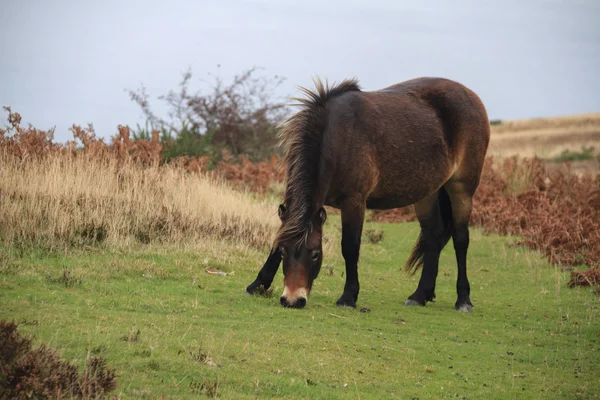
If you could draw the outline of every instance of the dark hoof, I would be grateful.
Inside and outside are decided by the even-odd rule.
[[[408,299],[404,304],[404,306],[420,306],[422,307],[426,305],[417,301],[412,299]]]
[[[263,292],[270,287],[270,282],[268,285],[260,282],[255,281],[246,288],[246,293],[251,295],[256,293],[258,290],[259,294],[262,289]]]
[[[356,303],[354,300],[350,299],[346,299],[343,297],[336,302],[336,305],[339,307],[343,307],[356,308]]]
[[[472,310],[472,305],[467,303],[463,303],[462,305],[456,305],[455,307],[458,311],[463,312],[471,312]]]
[[[259,286],[259,285],[255,283],[251,283],[246,289],[246,294],[253,295],[256,290]]]

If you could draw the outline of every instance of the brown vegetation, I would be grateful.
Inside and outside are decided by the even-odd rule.
[[[520,160],[514,158],[505,160],[499,168],[493,168],[491,161],[482,178],[482,184],[476,198],[477,203],[472,222],[477,226],[481,226],[488,232],[521,236],[522,240],[517,243],[541,251],[551,263],[569,266],[581,264],[600,267],[600,187],[600,176],[588,174],[581,176],[572,173],[567,164],[557,168],[548,169],[545,164],[536,159]]]
[[[74,141],[60,146],[52,142],[52,133],[21,127],[19,114],[9,113],[11,132],[0,132],[0,161],[3,171],[0,177],[0,199],[3,205],[0,226],[3,240],[37,242],[50,238],[70,243],[141,241],[179,241],[187,237],[199,240],[204,237],[229,238],[258,246],[269,245],[277,222],[273,207],[250,201],[243,191],[250,191],[262,196],[280,194],[284,171],[279,158],[273,157],[261,162],[253,162],[242,156],[234,163],[226,151],[215,169],[209,170],[209,157],[178,157],[167,164],[160,156],[162,146],[155,133],[153,140],[131,141],[127,128],[121,127],[109,146],[95,137],[92,129],[72,128],[75,138],[83,143],[83,149],[77,149]],[[584,265],[599,268],[600,262],[600,174],[574,174],[568,163],[550,166],[537,158],[488,158],[476,196],[472,223],[490,233],[520,236],[517,244],[541,251],[552,263],[564,266]],[[410,221],[415,219],[411,206],[401,209],[370,213],[370,220],[387,222]],[[241,191],[234,191],[219,183],[221,179]]]
[[[593,268],[585,271],[581,271],[577,269],[571,272],[571,278],[568,284],[569,287],[580,286],[589,286],[600,285],[600,268]]]
[[[13,245],[32,244],[54,246],[106,243],[119,245],[136,242],[192,242],[208,238],[233,240],[238,243],[260,247],[270,245],[277,220],[273,207],[267,207],[264,202],[249,201],[248,196],[225,185],[216,176],[185,171],[203,161],[183,159],[166,165],[160,158],[161,144],[156,140],[129,140],[129,128],[121,127],[110,145],[96,138],[91,128],[84,129],[74,126],[71,132],[84,145],[79,149],[75,141],[60,145],[52,142],[52,132],[20,127],[20,115],[9,112],[10,127],[0,132],[0,240]]]
[[[600,263],[600,176],[588,174],[581,176],[572,173],[567,165],[549,169],[539,159],[523,159],[513,158],[497,161],[490,157],[486,161],[479,188],[475,196],[473,213],[471,221],[474,226],[479,226],[489,233],[520,236],[522,239],[516,243],[541,251],[552,263],[567,266],[582,264],[599,267]],[[392,222],[414,220],[415,216],[410,207],[389,212],[374,212],[371,220]]]
[[[60,358],[56,351],[48,348],[44,345],[32,350],[31,340],[19,336],[16,323],[2,320],[0,324],[0,399],[24,399],[28,398],[45,399],[81,398],[86,399],[98,398],[114,390],[117,385],[115,369],[107,369],[105,360],[100,357],[90,357],[87,361],[83,374],[79,374],[76,366]]]

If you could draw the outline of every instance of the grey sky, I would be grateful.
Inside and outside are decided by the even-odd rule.
[[[503,0],[429,1],[279,1],[275,0],[135,1],[0,0],[0,105],[9,105],[37,128],[57,127],[56,140],[70,140],[69,125],[92,122],[100,136],[114,135],[117,125],[143,122],[140,110],[128,97],[124,89],[135,89],[143,82],[153,98],[175,88],[183,71],[190,67],[195,76],[194,87],[203,88],[200,79],[217,72],[217,64],[221,65],[221,75],[226,78],[253,66],[263,67],[265,76],[279,75],[286,78],[277,95],[296,95],[295,85],[311,86],[311,76],[318,75],[331,81],[356,76],[367,91],[419,76],[442,76],[457,80],[472,88],[482,97],[491,118],[507,119],[573,114],[600,110],[600,0]],[[165,111],[154,99],[155,110]]]

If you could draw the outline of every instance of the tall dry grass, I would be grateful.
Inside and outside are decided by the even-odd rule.
[[[184,242],[197,241],[207,237],[227,239],[254,246],[268,245],[276,226],[275,207],[252,201],[246,194],[231,189],[214,179],[204,175],[186,173],[183,169],[165,165],[142,168],[135,164],[118,165],[117,159],[100,159],[88,156],[72,157],[64,153],[57,153],[34,162],[24,162],[2,150],[0,157],[0,236],[4,242],[52,245],[68,244],[77,245],[104,242],[111,245],[130,244],[136,242]]]
[[[127,145],[128,131],[122,130],[111,146],[93,138],[87,141],[84,150],[75,150],[72,144],[54,147],[42,146],[37,138],[44,137],[35,131],[35,138],[17,124],[17,131],[8,136],[5,131],[0,137],[0,240],[9,245],[69,246],[90,244],[127,245],[140,242],[191,243],[207,239],[222,239],[257,247],[270,245],[278,222],[274,206],[265,201],[254,200],[246,193],[234,190],[217,178],[201,173],[191,173],[177,166],[145,161]],[[85,135],[81,130],[74,129],[74,134]]]
[[[591,149],[588,161],[574,165],[576,172],[598,171],[600,166],[595,156],[600,156],[600,112],[582,115],[550,118],[541,118],[526,120],[503,121],[499,124],[492,125],[492,132],[488,155],[492,155],[498,158],[505,158],[515,156],[530,158],[537,157],[544,159],[553,159],[559,157],[566,151],[573,153],[580,152],[586,148]]]

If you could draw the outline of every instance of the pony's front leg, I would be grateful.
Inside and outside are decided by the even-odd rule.
[[[264,289],[268,289],[272,283],[281,262],[281,253],[279,248],[273,248],[270,253],[265,263],[259,272],[257,278],[246,289],[247,294],[252,294],[262,285]]]
[[[342,227],[342,253],[345,260],[346,268],[346,281],[343,294],[339,299],[336,304],[340,306],[356,307],[356,302],[359,294],[358,263],[365,208],[364,202],[360,201],[347,202],[341,207]]]

